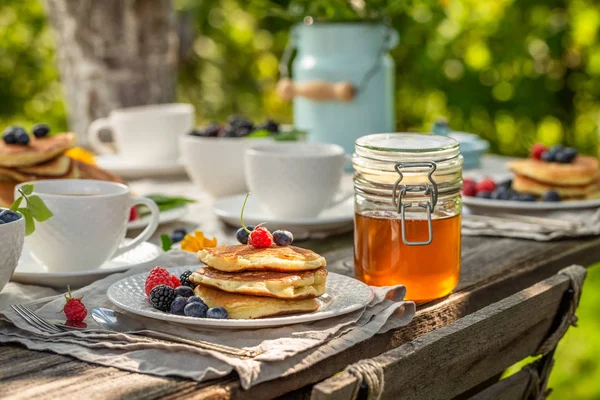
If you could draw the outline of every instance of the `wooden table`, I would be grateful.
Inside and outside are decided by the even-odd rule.
[[[456,291],[446,298],[420,306],[413,322],[407,326],[375,337],[292,376],[260,384],[246,391],[242,390],[235,375],[216,381],[201,383],[175,378],[164,378],[138,374],[81,362],[69,357],[43,352],[30,351],[16,345],[0,346],[0,397],[29,398],[107,398],[155,399],[162,398],[197,398],[224,399],[229,398],[264,399],[282,396],[289,398],[307,398],[314,384],[325,379],[342,370],[348,365],[361,359],[373,357],[457,320],[519,291],[554,274],[563,267],[573,264],[588,266],[600,260],[600,237],[544,243],[512,239],[497,238],[463,237],[461,281]],[[352,233],[321,240],[310,240],[301,244],[320,253],[327,257],[330,271],[352,275]],[[231,238],[234,231],[219,224],[210,212],[210,201],[206,196],[197,194],[199,201],[190,214],[189,223],[198,224],[208,233],[216,232],[220,240]],[[134,190],[141,194],[153,191],[175,194],[190,193],[191,187],[187,181],[162,180],[133,183]],[[173,230],[173,225],[162,230]]]

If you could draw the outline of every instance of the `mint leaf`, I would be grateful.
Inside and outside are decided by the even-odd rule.
[[[19,212],[24,216],[25,220],[26,227],[25,234],[27,236],[31,235],[35,230],[35,222],[30,212],[27,208],[19,208],[18,211]]]
[[[266,130],[256,130],[244,137],[247,138],[259,138],[271,136],[271,132]]]
[[[160,239],[161,237],[161,245],[163,250],[165,251],[169,251],[172,247],[172,241],[169,235],[165,234],[161,234]]]
[[[20,190],[24,195],[28,195],[32,194],[34,189],[34,185],[32,184],[26,184],[28,185],[23,185],[20,189]]]
[[[299,141],[304,139],[304,138],[307,134],[307,132],[302,130],[296,129],[294,129],[290,131],[281,132],[278,134],[273,136],[274,141]]]
[[[11,206],[9,210],[16,211],[18,210],[21,203],[23,199],[22,195],[21,197],[17,198]]]
[[[36,195],[27,197],[27,208],[29,211],[31,216],[35,219],[40,222],[46,221],[53,216],[52,212],[49,210],[43,201],[39,196]]]

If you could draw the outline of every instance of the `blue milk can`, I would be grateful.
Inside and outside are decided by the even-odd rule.
[[[365,134],[395,131],[394,88],[395,63],[387,52],[398,44],[398,34],[385,24],[373,23],[315,23],[310,25],[298,24],[292,28],[288,48],[282,58],[280,67],[282,78],[278,85],[278,94],[285,99],[293,100],[294,124],[296,128],[309,131],[308,141],[340,144],[350,155],[354,150],[354,141]],[[289,77],[287,65],[293,49],[298,50],[292,65],[292,81]]]

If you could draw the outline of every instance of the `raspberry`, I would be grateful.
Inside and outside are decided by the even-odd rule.
[[[541,160],[542,156],[543,153],[549,149],[541,143],[537,143],[532,146],[530,153],[530,157],[537,160]]]
[[[174,275],[170,275],[171,279],[171,282],[174,288],[181,286],[181,285],[180,281],[178,277]]]
[[[79,322],[83,321],[87,315],[87,311],[85,305],[81,302],[82,298],[73,298],[70,290],[70,286],[68,286],[68,295],[69,296],[65,295],[66,303],[63,308],[63,312],[64,312],[68,321]]]
[[[138,218],[137,207],[135,206],[133,207],[131,207],[130,212],[129,221],[133,221],[137,219]]]
[[[492,192],[496,189],[496,184],[492,179],[488,178],[479,182],[476,186],[476,188],[477,192],[484,191]]]
[[[475,184],[471,184],[473,185],[465,185],[463,186],[463,190],[462,192],[464,196],[472,197],[477,195],[477,189]]]
[[[270,247],[273,241],[272,234],[265,228],[258,226],[249,234],[248,244],[256,248],[266,248]]]
[[[173,288],[180,286],[179,279],[173,276],[165,269],[158,266],[151,270],[146,280],[145,285],[145,292],[148,297],[152,289],[156,286],[163,284]]]

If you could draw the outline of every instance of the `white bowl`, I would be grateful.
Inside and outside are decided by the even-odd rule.
[[[11,277],[18,263],[22,251],[25,234],[25,221],[23,217],[18,220],[13,222],[2,224],[0,226],[0,292]],[[0,213],[6,209],[0,208]]]
[[[244,153],[246,149],[259,144],[272,142],[273,138],[252,138],[200,137],[188,135],[182,135],[179,140],[181,157],[188,174],[194,183],[216,198],[248,192],[244,171]]]

